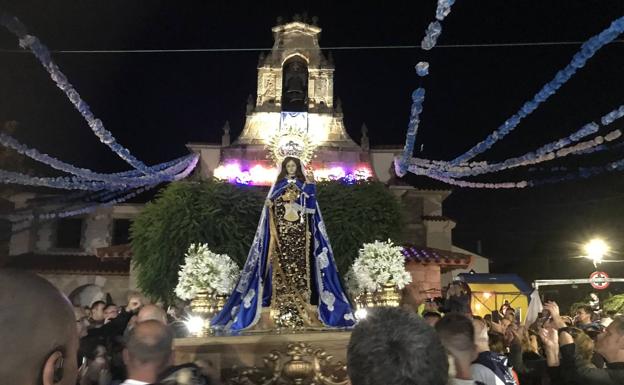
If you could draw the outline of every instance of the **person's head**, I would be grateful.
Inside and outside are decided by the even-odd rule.
[[[513,308],[509,307],[505,310],[504,317],[505,318],[512,322],[515,322],[515,311]]]
[[[150,320],[154,320],[166,325],[167,323],[167,316],[165,311],[161,307],[151,304],[149,304],[142,307],[137,316],[137,322],[142,322]]]
[[[130,308],[134,309],[138,309],[143,306],[144,302],[144,298],[142,294],[138,292],[134,291],[129,291],[127,297],[127,306]]]
[[[505,354],[505,346],[504,337],[502,334],[495,332],[489,332],[488,335],[488,340],[489,350],[496,353],[501,354]]]
[[[103,301],[95,301],[91,306],[91,319],[96,322],[103,322],[105,319],[104,310],[106,307],[106,303]]]
[[[595,351],[602,355],[608,362],[624,362],[624,316],[616,316],[606,329],[606,331],[598,335],[595,345]]]
[[[277,180],[280,180],[286,177],[294,177],[303,182],[306,180],[303,169],[301,162],[298,158],[292,157],[286,157],[283,161],[281,165],[281,169],[279,174]]]
[[[158,375],[171,364],[173,337],[172,333],[166,326],[159,322],[154,320],[149,320],[143,322],[137,323],[133,329],[127,334],[126,346],[123,352],[123,360],[128,372],[128,379],[147,382],[151,383],[156,381]]]
[[[104,309],[104,315],[105,319],[113,319],[117,317],[119,312],[119,308],[114,304],[108,304]]]
[[[591,323],[593,311],[590,305],[584,305],[580,307],[579,307],[576,312],[576,319],[577,323],[582,324],[587,324]]]
[[[5,353],[0,360],[0,382],[8,384],[33,385],[75,385],[77,376],[77,366],[78,336],[75,316],[70,303],[67,298],[45,279],[30,273],[8,269],[0,269],[0,341],[0,345]],[[45,322],[40,321],[45,317]]]
[[[475,338],[474,326],[471,320],[463,314],[455,313],[446,314],[437,324],[435,328],[439,336],[442,343],[453,359],[457,373],[456,378],[470,379],[470,365],[478,356],[477,350],[474,342]]]
[[[489,351],[489,343],[488,330],[487,325],[485,321],[481,319],[473,319],[472,321],[474,329],[474,342],[479,352]]]
[[[435,325],[442,317],[440,313],[431,311],[426,311],[428,312],[424,312],[422,316],[426,323],[433,327],[435,326]]]
[[[447,298],[453,296],[459,296],[465,293],[465,287],[463,283],[464,282],[456,281],[449,284],[446,294]]]
[[[358,323],[353,330],[349,343],[347,353],[347,369],[352,385],[374,385],[378,384],[393,385],[411,384],[446,385],[448,376],[448,363],[445,351],[435,331],[413,312],[408,312],[399,308],[378,308],[369,312],[366,318]]]
[[[594,352],[594,340],[585,333],[579,330],[573,336],[577,359],[580,359],[581,362],[585,364],[591,364]]]
[[[85,312],[83,307],[78,306],[74,306],[73,309],[76,325],[78,336],[81,338],[87,335],[87,329],[89,324],[88,317]]]
[[[516,329],[516,334],[519,336],[522,349],[523,352],[532,352],[539,353],[539,339],[537,333],[533,332],[528,328],[524,326],[521,326]]]

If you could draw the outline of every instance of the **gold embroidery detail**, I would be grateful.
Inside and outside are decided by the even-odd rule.
[[[310,255],[308,223],[307,215],[303,214],[303,221],[295,210],[296,217],[293,221],[288,209],[293,210],[292,206],[302,193],[296,185],[292,184],[287,186],[283,194],[275,199],[274,203],[270,210],[272,248],[270,248],[270,258],[272,269],[272,296],[270,313],[276,328],[298,329],[320,324],[318,318],[311,309],[310,302],[311,298],[310,275]]]

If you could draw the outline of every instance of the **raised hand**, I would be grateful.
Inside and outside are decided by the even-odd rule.
[[[552,349],[559,350],[559,339],[558,330],[551,328],[541,328],[539,332],[540,339],[541,339],[543,344],[546,349]]]
[[[544,310],[547,310],[550,314],[552,318],[553,323],[554,323],[556,328],[562,328],[567,326],[563,320],[560,314],[560,310],[558,305],[557,303],[553,301],[549,301],[544,304]]]
[[[544,304],[544,309],[548,310],[553,318],[557,318],[560,317],[560,311],[559,307],[557,303],[553,301],[549,301]]]
[[[559,358],[559,339],[558,330],[551,328],[541,328],[539,331],[539,336],[543,343],[547,364],[550,367],[556,367],[560,365]]]

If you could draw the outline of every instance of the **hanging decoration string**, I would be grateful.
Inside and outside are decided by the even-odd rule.
[[[585,125],[580,129],[566,137],[549,143],[536,150],[515,158],[511,158],[499,163],[475,162],[453,166],[449,162],[439,161],[432,161],[425,159],[413,158],[411,163],[422,167],[434,169],[451,177],[473,176],[500,171],[512,168],[536,164],[570,155],[587,154],[590,148],[599,146],[605,142],[610,142],[620,138],[622,132],[618,129],[614,130],[603,136],[598,136],[591,140],[572,145],[581,139],[599,131],[600,127],[597,123],[592,122]],[[601,120],[604,126],[610,125],[616,120],[624,117],[624,104],[604,115]]]
[[[33,177],[25,174],[4,170],[0,170],[0,183],[15,184],[73,190],[73,189],[94,191],[103,190],[115,190],[127,187],[131,188],[149,185],[156,183],[169,182],[182,179],[188,175],[196,165],[199,157],[196,153],[188,156],[188,161],[183,161],[164,170],[152,174],[134,178],[123,178],[114,182],[108,182],[84,180],[74,177],[70,178],[66,177]]]
[[[394,163],[399,167],[395,167],[397,176],[404,176],[408,170],[408,162],[412,155],[419,124],[420,122],[420,115],[423,109],[423,103],[425,96],[425,88],[419,88],[412,93],[412,104],[409,124],[403,154],[399,161]]]
[[[624,17],[620,17],[612,22],[610,26],[604,30],[599,34],[592,37],[582,45],[581,49],[574,55],[570,63],[556,74],[553,80],[545,84],[541,90],[534,96],[532,100],[526,102],[517,113],[507,120],[484,140],[476,145],[466,152],[452,160],[450,164],[457,165],[466,162],[489,149],[497,142],[503,138],[517,127],[522,119],[526,117],[536,110],[540,104],[556,93],[579,69],[584,67],[587,61],[599,50],[605,45],[615,40],[618,36],[624,32]]]
[[[121,158],[133,167],[145,174],[151,174],[151,169],[132,155],[129,150],[118,143],[110,131],[106,130],[101,120],[95,117],[88,105],[70,83],[67,78],[52,59],[49,50],[40,42],[38,38],[27,33],[27,29],[17,18],[2,12],[0,15],[0,23],[19,38],[20,46],[25,49],[29,49],[37,58],[48,72],[58,88],[64,92],[74,106],[87,122],[89,126],[97,137],[114,152]]]
[[[144,174],[138,170],[126,172],[110,174],[104,174],[95,172],[84,168],[80,168],[68,163],[62,161],[47,154],[39,152],[38,150],[27,147],[8,134],[0,132],[0,144],[34,160],[47,165],[57,170],[69,173],[84,179],[107,182],[114,184],[124,184],[124,178],[132,178]],[[186,156],[172,161],[149,167],[148,168],[150,174],[156,173],[164,169],[169,168],[177,163],[190,161],[190,156]]]
[[[425,87],[420,87],[412,93],[412,103],[410,116],[404,149],[401,157],[395,160],[395,173],[401,177],[407,173],[410,159],[413,155],[413,151],[417,135],[420,122],[420,115],[423,109],[423,104],[425,96]],[[430,23],[421,42],[421,48],[425,51],[429,51],[435,46],[442,31],[442,27],[441,22],[450,14],[452,6],[456,0],[438,0],[436,11],[436,20]],[[415,67],[417,75],[423,78],[427,76],[429,72],[429,63],[426,61],[421,61]]]
[[[12,215],[7,218],[13,222],[17,222],[18,228],[24,224],[19,221],[28,222],[35,220],[44,220],[67,217],[89,213],[99,208],[110,206],[121,203],[157,186],[159,183],[152,184],[140,187],[130,192],[128,189],[111,192],[111,196],[105,197],[106,201],[94,202],[81,207],[75,207],[68,209],[60,210],[56,209],[45,212],[31,212],[30,214]],[[194,156],[194,161],[182,172],[176,176],[176,180],[186,178],[192,171],[195,168],[198,158]]]
[[[409,171],[417,175],[424,175],[440,181],[450,185],[466,188],[491,189],[513,189],[540,186],[542,185],[559,183],[580,178],[587,178],[597,176],[609,172],[620,171],[624,171],[624,159],[619,159],[602,166],[588,167],[581,167],[575,172],[571,172],[565,175],[532,180],[523,180],[516,182],[477,182],[469,181],[453,178],[441,173],[426,169],[413,165],[409,167]]]
[[[122,203],[139,195],[140,194],[156,187],[158,185],[152,185],[148,186],[145,186],[106,202],[92,204],[81,207],[76,207],[65,210],[52,211],[44,213],[38,213],[20,218],[16,217],[10,219],[14,224],[14,229],[23,229],[24,227],[29,225],[35,220],[39,221],[44,220],[51,220],[57,218],[63,218],[87,214],[103,207],[107,207]]]

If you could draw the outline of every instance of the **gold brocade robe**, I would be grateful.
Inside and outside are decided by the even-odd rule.
[[[286,187],[283,194],[275,199],[270,210],[270,238],[269,259],[271,263],[272,285],[272,296],[270,308],[270,315],[275,327],[294,329],[320,325],[316,312],[316,307],[311,305],[311,278],[310,261],[311,253],[309,224],[305,209],[296,203],[302,193],[294,183]]]

